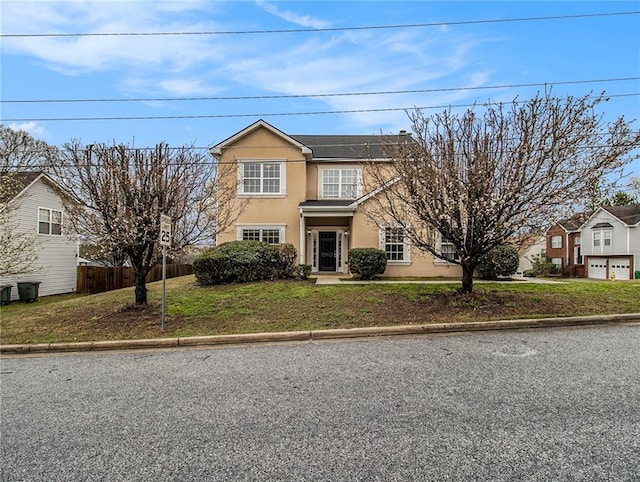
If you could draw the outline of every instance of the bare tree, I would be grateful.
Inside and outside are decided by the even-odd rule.
[[[635,157],[632,152],[640,146],[640,136],[623,117],[608,125],[594,109],[605,100],[604,96],[559,99],[547,92],[527,101],[513,101],[510,105],[488,104],[480,115],[473,108],[458,116],[450,110],[428,117],[420,110],[409,113],[413,134],[387,147],[393,162],[385,170],[374,164],[369,166],[373,180],[380,192],[370,200],[367,212],[377,223],[382,219],[394,222],[403,227],[409,239],[418,248],[461,265],[462,271],[462,292],[472,292],[474,275],[480,257],[494,247],[531,230],[539,229],[566,215],[574,204],[579,203],[599,180],[619,171]],[[442,241],[455,248],[457,255],[453,257],[442,249]]]
[[[15,218],[15,212],[19,208],[21,200],[15,197],[26,187],[25,180],[33,179],[25,176],[26,173],[44,171],[51,162],[56,159],[58,154],[57,149],[43,141],[34,139],[31,135],[24,131],[16,130],[0,125],[0,277],[6,277],[33,272],[36,259],[37,237],[35,231],[27,231],[22,228]]]
[[[242,206],[235,202],[235,190],[221,188],[217,181],[220,170],[231,167],[219,165],[214,159],[196,152],[192,147],[171,148],[165,144],[158,144],[154,149],[136,149],[125,146],[91,145],[84,147],[77,140],[65,145],[65,163],[56,169],[57,178],[80,200],[77,208],[69,206],[75,229],[110,253],[120,250],[128,257],[133,267],[135,280],[135,305],[147,305],[146,275],[157,261],[159,251],[157,247],[160,214],[170,215],[174,222],[172,248],[176,251],[205,239],[213,239],[217,231],[224,228],[234,220]]]

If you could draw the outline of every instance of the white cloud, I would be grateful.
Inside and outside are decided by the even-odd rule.
[[[27,122],[23,123],[12,123],[6,126],[15,131],[24,131],[28,133],[33,137],[39,139],[45,138],[49,135],[48,131],[42,126],[34,122]]]
[[[115,86],[131,96],[166,96],[214,95],[220,92],[242,95],[249,90],[253,96],[265,92],[288,95],[421,89],[451,86],[453,75],[463,73],[471,85],[480,85],[489,79],[481,67],[470,67],[472,58],[482,38],[457,36],[450,29],[326,32],[292,36],[276,35],[130,36],[4,39],[4,53],[35,57],[51,69],[64,74],[80,76],[96,72],[109,72]],[[247,29],[246,25],[256,25],[225,3],[197,2],[9,2],[3,3],[2,31],[9,33],[20,25],[20,32],[144,32],[227,31]],[[393,108],[448,103],[469,95],[468,91],[428,95],[326,97],[305,102],[316,110],[356,110]],[[378,129],[382,126],[406,127],[406,115],[400,112],[349,114],[348,119],[358,125]],[[327,21],[308,15],[301,15],[264,1],[258,1],[256,6],[269,14],[303,27],[322,28],[331,25]],[[275,110],[252,102],[255,111],[294,111],[301,102],[281,102]],[[230,112],[232,103],[225,103],[222,109]],[[255,4],[247,4],[242,7],[255,10]],[[221,9],[216,15],[211,15],[211,8]],[[233,109],[250,105],[235,103]]]
[[[278,7],[263,0],[258,0],[255,4],[270,14],[282,19],[288,22],[305,27],[308,27],[317,29],[328,28],[329,23],[319,19],[306,15],[299,15],[289,10],[282,11]]]

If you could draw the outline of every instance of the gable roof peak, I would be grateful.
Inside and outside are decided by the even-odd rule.
[[[635,225],[640,223],[640,203],[631,204],[622,206],[601,206],[601,208],[618,219],[624,223],[628,225]]]
[[[263,128],[268,130],[277,136],[282,138],[286,142],[296,147],[300,148],[302,153],[309,156],[311,155],[311,149],[310,149],[292,137],[268,123],[262,119],[260,119],[255,122],[210,148],[210,152],[214,155],[220,155],[224,149],[248,135],[257,130]]]

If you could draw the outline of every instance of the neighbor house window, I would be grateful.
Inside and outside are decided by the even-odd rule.
[[[604,230],[603,233],[603,242],[604,246],[611,246],[612,244],[612,230]]]
[[[563,263],[562,258],[551,258],[551,263],[559,270],[563,269],[562,268]]]
[[[351,167],[350,169],[321,169],[321,190],[323,199],[354,199],[358,197],[359,193],[359,183],[360,171]]]
[[[252,227],[248,228],[240,228],[238,239],[245,241],[260,241],[272,244],[277,244],[281,243],[284,236],[282,235],[281,228],[275,227]]]
[[[38,233],[44,235],[62,235],[62,211],[44,208],[38,208]]]
[[[562,248],[562,236],[552,236],[551,241],[551,248]]]
[[[241,194],[279,194],[283,193],[283,174],[284,168],[281,162],[241,162]]]
[[[408,261],[408,256],[409,252],[406,240],[405,229],[401,227],[385,227],[384,234],[384,248],[388,261]]]
[[[599,247],[601,242],[601,231],[594,231],[593,234],[593,246],[595,247]]]

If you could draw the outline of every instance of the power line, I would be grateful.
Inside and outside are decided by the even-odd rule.
[[[562,85],[614,82],[635,81],[640,80],[640,77],[623,77],[621,78],[614,78],[544,82],[495,85],[491,86],[459,87],[403,90],[387,91],[353,92],[337,93],[264,95],[256,96],[233,96],[199,97],[148,98],[113,98],[91,99],[34,99],[12,100],[0,99],[0,103],[12,104],[21,103],[94,103],[141,102],[197,101],[232,100],[264,100],[298,98],[315,98],[361,96],[388,95],[446,92],[483,90],[513,88],[553,86]]]
[[[470,108],[485,104],[473,103],[471,104],[455,104],[431,106],[418,106],[386,108],[325,111],[296,112],[262,113],[222,114],[186,115],[160,116],[116,116],[108,117],[104,116],[98,117],[61,117],[39,118],[11,118],[3,119],[4,122],[47,122],[70,121],[111,121],[134,120],[170,120],[193,119],[218,119],[245,118],[249,117],[258,118],[271,117],[325,115],[365,113],[390,112],[397,111],[409,111],[419,109],[424,110],[458,108]],[[604,96],[607,98],[615,98],[639,96],[640,93],[624,93]],[[507,104],[518,104],[522,102],[514,101]],[[490,102],[489,105],[496,105],[496,102]],[[590,99],[593,96],[585,96]]]
[[[257,30],[225,31],[164,32],[107,32],[85,33],[47,33],[25,34],[0,34],[0,38],[23,38],[46,37],[104,37],[127,36],[192,36],[215,35],[245,35],[330,32],[413,28],[423,28],[462,25],[471,25],[495,23],[505,23],[573,19],[633,15],[638,15],[640,11],[629,11],[627,12],[615,12],[534,17],[525,17],[505,19],[494,19],[423,23],[389,25],[373,26],[291,29]]]

